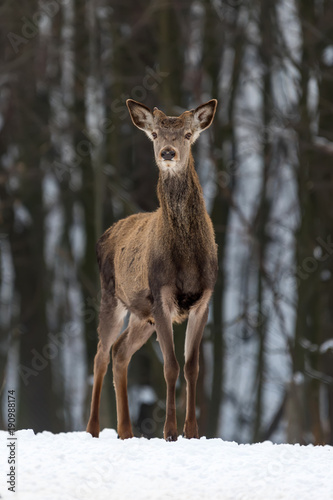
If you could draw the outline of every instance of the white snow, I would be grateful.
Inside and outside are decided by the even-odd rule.
[[[6,475],[9,470],[7,445],[11,438],[7,432],[0,430],[0,495],[1,499],[38,500],[92,500],[113,499],[118,500],[179,499],[268,500],[283,499],[294,500],[333,499],[333,447],[326,446],[275,445],[269,442],[252,445],[242,445],[217,439],[187,440],[183,438],[171,443],[158,439],[135,438],[123,441],[118,440],[115,430],[104,429],[97,440],[84,432],[77,432],[54,434],[46,431],[35,435],[32,430],[17,431],[16,459],[16,494],[7,490]]]

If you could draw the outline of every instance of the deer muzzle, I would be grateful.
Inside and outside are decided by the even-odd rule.
[[[162,159],[162,160],[167,161],[172,161],[174,158],[176,154],[175,150],[172,148],[167,147],[162,150],[160,154]]]

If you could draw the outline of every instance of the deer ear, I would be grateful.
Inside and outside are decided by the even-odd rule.
[[[153,116],[151,110],[146,106],[132,99],[128,99],[126,102],[132,121],[136,127],[148,133],[153,130]]]
[[[213,120],[215,113],[217,105],[217,99],[212,99],[206,103],[201,105],[195,109],[193,113],[194,119],[195,128],[199,133],[208,128],[211,124]]]

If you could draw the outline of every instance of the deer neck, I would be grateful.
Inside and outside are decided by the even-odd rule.
[[[192,234],[196,233],[199,226],[206,223],[206,209],[202,190],[198,176],[195,170],[193,157],[190,152],[190,156],[186,167],[181,172],[170,175],[160,172],[157,192],[162,214],[164,229],[173,234],[179,239],[183,237],[187,239]]]

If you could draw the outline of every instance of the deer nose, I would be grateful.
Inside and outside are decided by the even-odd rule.
[[[173,159],[175,155],[175,151],[171,149],[166,148],[161,152],[161,156],[163,160],[171,160]]]

